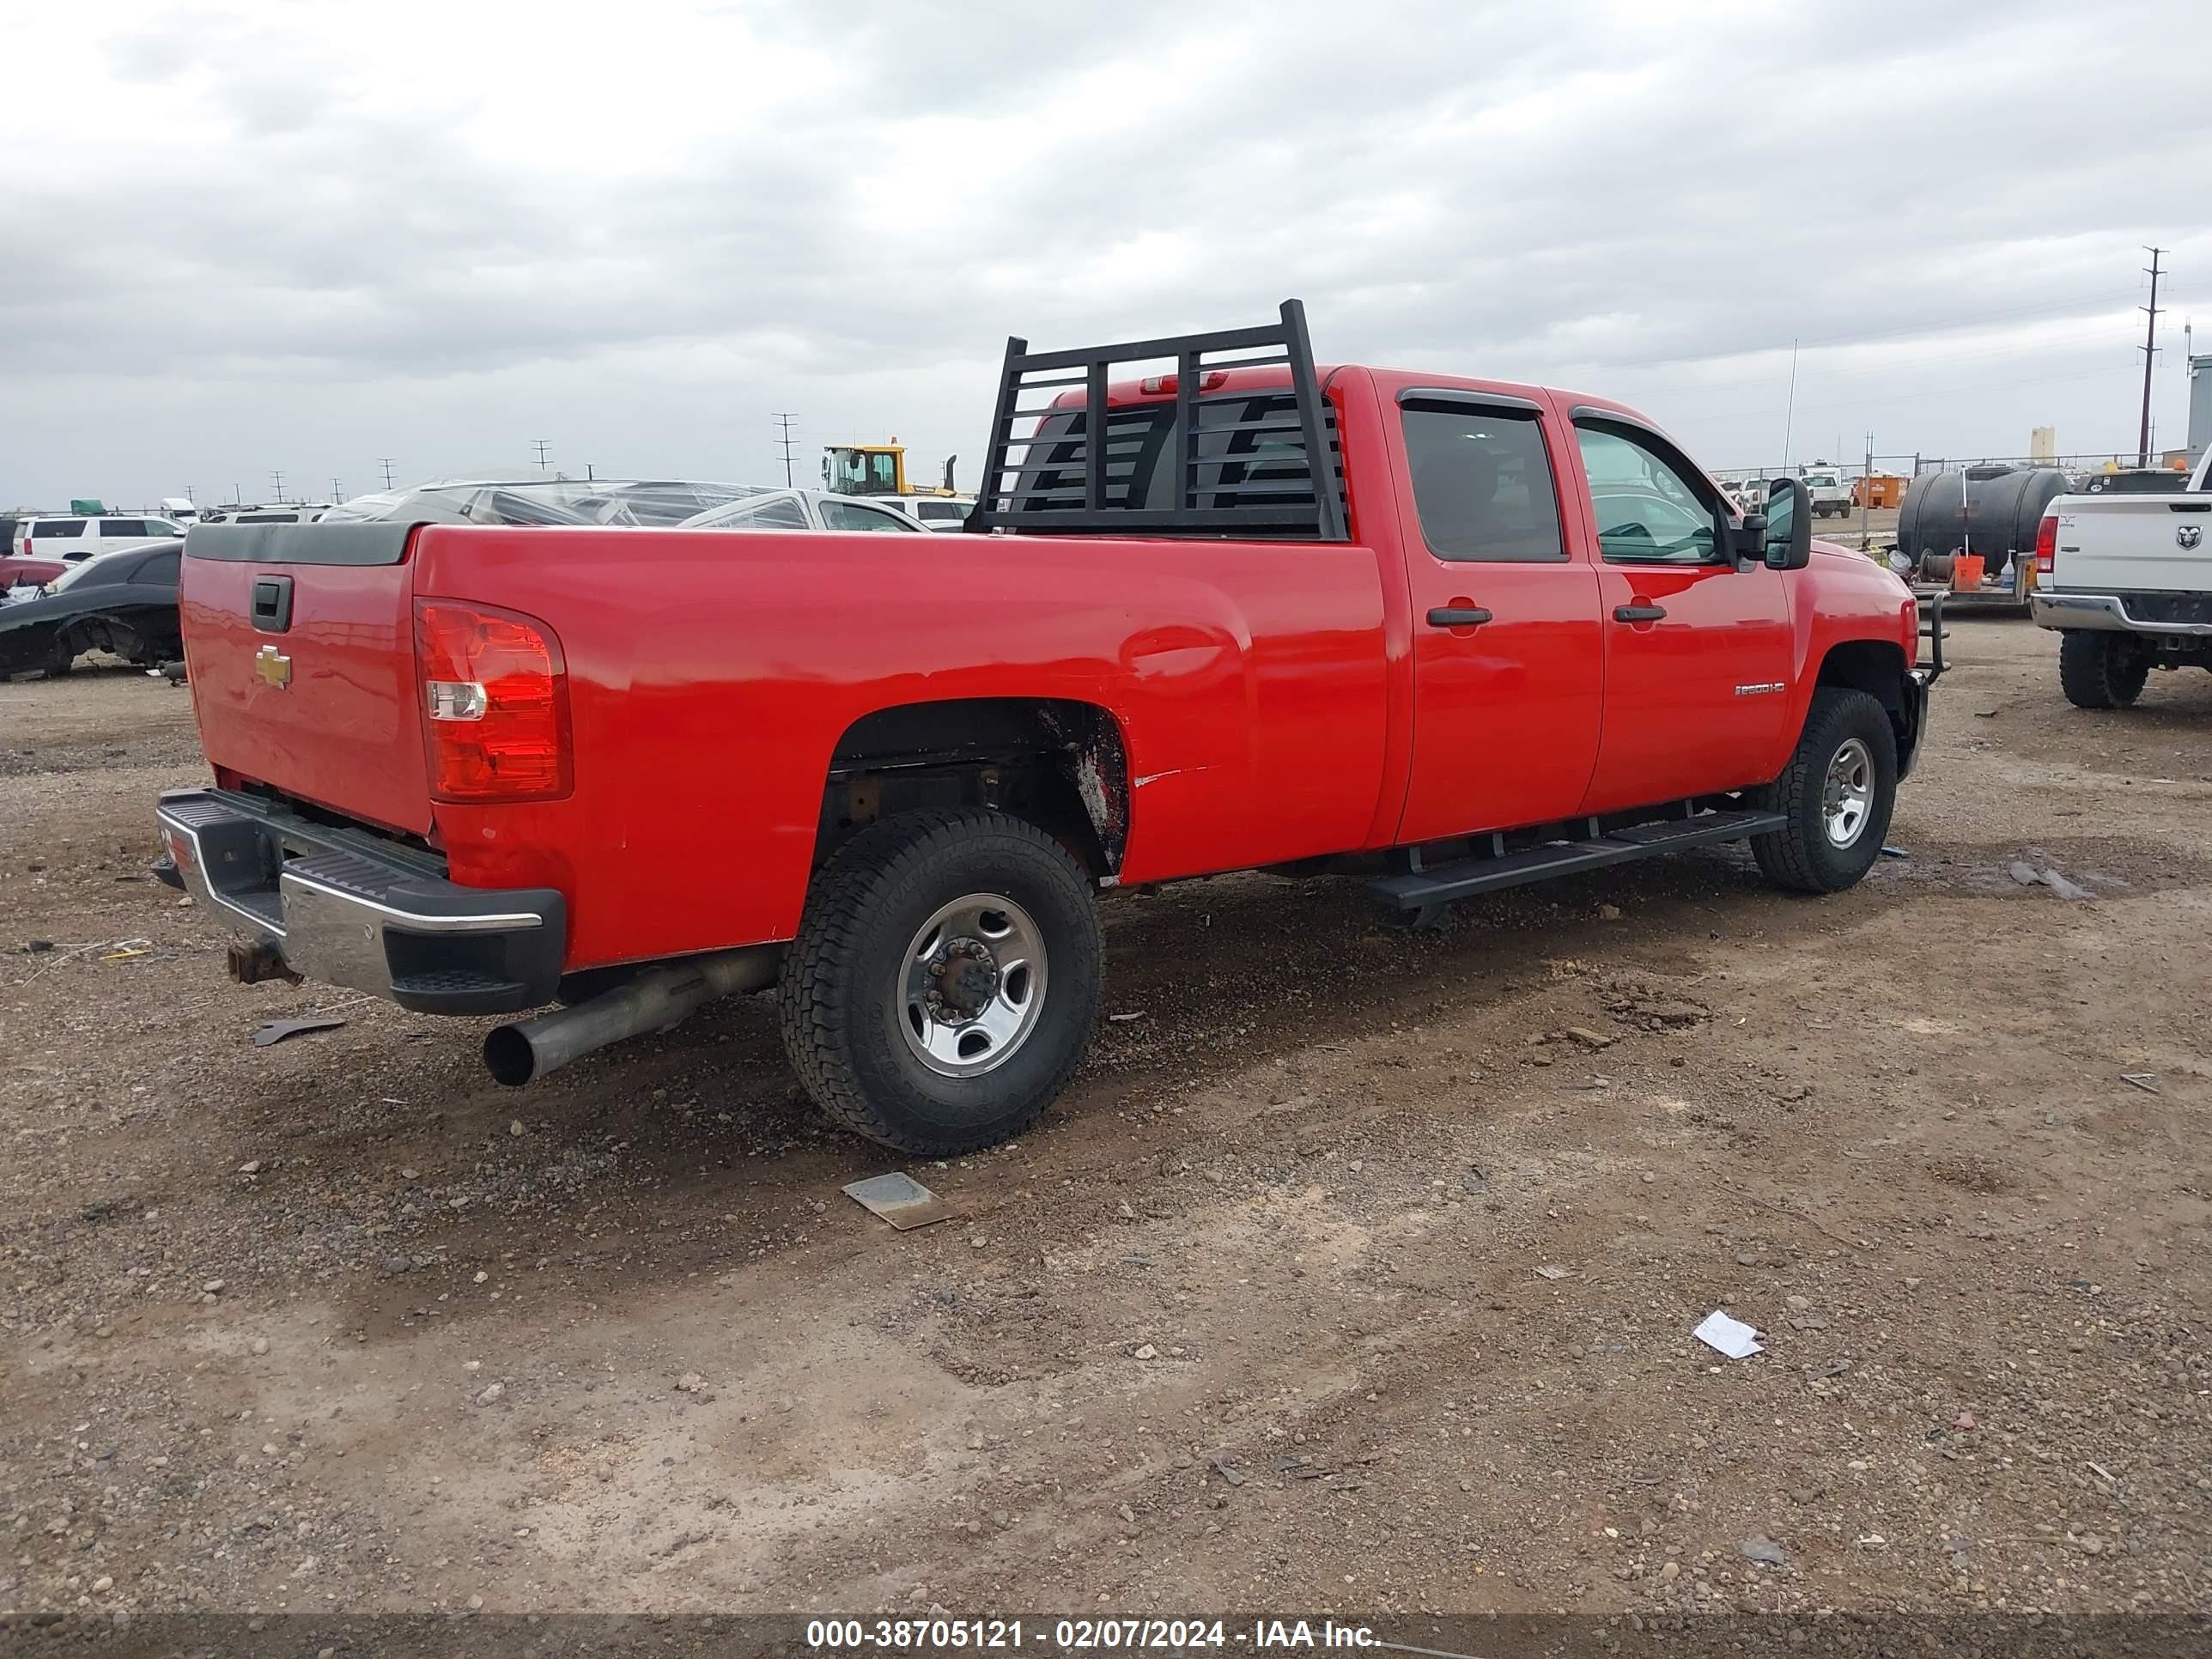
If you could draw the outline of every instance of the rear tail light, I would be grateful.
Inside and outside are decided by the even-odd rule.
[[[2036,568],[2039,575],[2048,576],[2054,573],[2057,520],[2055,513],[2046,513],[2039,524],[2035,551]]]
[[[424,700],[426,743],[434,799],[460,803],[548,800],[566,796],[573,787],[565,666],[557,638],[544,623],[520,614],[447,600],[422,599],[415,605],[416,662]]]

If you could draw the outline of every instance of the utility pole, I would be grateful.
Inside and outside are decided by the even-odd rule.
[[[1865,434],[1864,461],[1860,494],[1862,507],[1862,551],[1865,550],[1870,541],[1869,517],[1873,488],[1874,434],[1870,431]]]
[[[540,471],[545,469],[547,453],[550,448],[550,441],[540,439],[532,441],[532,445],[537,453],[537,463]]]
[[[388,491],[393,488],[393,458],[379,458],[383,474],[385,489]]]
[[[793,454],[794,441],[791,434],[793,423],[796,417],[795,412],[776,412],[774,416],[780,428],[779,443],[782,452],[787,488],[793,483]]]
[[[2155,319],[2160,312],[2156,301],[2160,270],[2160,258],[2165,250],[2149,246],[2154,263],[2147,270],[2150,278],[2149,304],[2142,308],[2147,313],[2146,344],[2142,349],[2145,355],[2139,448],[2139,466],[2147,468],[2150,465],[2151,426],[2150,416],[2153,370],[2154,360]]]
[[[334,503],[343,499],[343,494],[339,479],[336,476],[331,479],[331,499]]]
[[[276,503],[281,506],[284,501],[283,488],[283,473],[281,469],[272,469],[271,472]]]

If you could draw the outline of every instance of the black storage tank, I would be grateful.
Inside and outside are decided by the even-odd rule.
[[[1928,555],[1965,552],[1981,556],[1988,576],[2003,569],[2014,556],[2032,553],[2044,510],[2067,489],[2064,473],[2055,468],[2030,468],[1992,465],[1923,475],[1913,481],[1900,507],[1898,528],[1899,550],[1916,569]]]

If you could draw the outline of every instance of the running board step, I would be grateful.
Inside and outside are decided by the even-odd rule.
[[[1571,842],[1556,842],[1494,856],[1469,858],[1445,865],[1377,878],[1368,883],[1369,891],[1385,904],[1401,910],[1427,911],[1452,901],[1571,873],[1596,869],[1698,846],[1737,841],[1787,828],[1787,817],[1777,812],[1743,810],[1722,811],[1632,826],[1598,837]]]

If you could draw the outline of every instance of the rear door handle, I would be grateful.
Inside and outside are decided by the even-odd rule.
[[[1654,622],[1664,618],[1667,614],[1665,607],[1656,605],[1643,604],[1617,605],[1613,611],[1613,617],[1618,622],[1631,623]]]
[[[1490,610],[1479,607],[1443,606],[1432,608],[1427,613],[1427,621],[1430,626],[1439,628],[1476,627],[1490,623],[1493,618]]]

